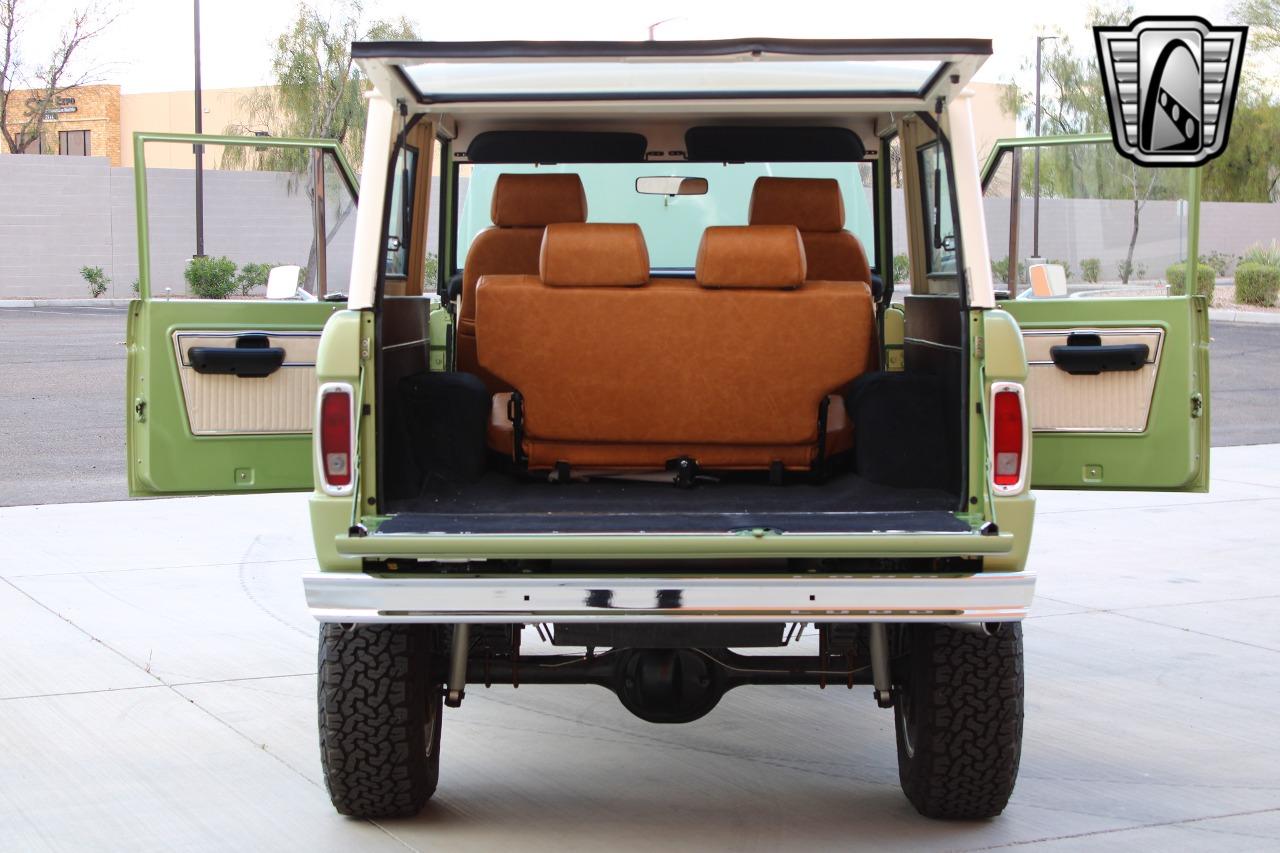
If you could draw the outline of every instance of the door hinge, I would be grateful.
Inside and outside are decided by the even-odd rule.
[[[362,338],[360,346],[360,357],[362,361],[368,360],[370,353],[370,348],[369,339],[365,338]]]
[[[981,335],[974,338],[973,351],[974,358],[981,361],[984,357],[984,339]]]
[[[145,400],[141,398],[137,398],[133,406],[137,422],[145,422],[145,414],[146,404]]]
[[[1204,402],[1202,394],[1198,393],[1192,395],[1191,400],[1191,417],[1194,419],[1202,416],[1204,408]]]

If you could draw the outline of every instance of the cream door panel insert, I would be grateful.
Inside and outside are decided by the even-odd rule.
[[[321,332],[219,332],[178,330],[173,337],[184,400],[191,430],[194,435],[276,434],[305,433],[312,431],[317,385],[315,366]],[[285,353],[283,365],[267,377],[248,377],[220,374],[201,374],[192,367],[188,352],[194,347],[233,347],[238,336],[264,333],[269,339],[269,346],[283,348]]]
[[[1158,328],[1124,329],[1043,329],[1025,330],[1023,336],[1028,362],[1027,397],[1033,431],[1103,432],[1139,433],[1146,431],[1162,352],[1163,330]],[[1102,345],[1147,344],[1149,357],[1140,369],[1129,371],[1109,371],[1094,375],[1072,375],[1054,366],[1050,351],[1053,346],[1066,345],[1071,334],[1093,334],[1100,337]]]

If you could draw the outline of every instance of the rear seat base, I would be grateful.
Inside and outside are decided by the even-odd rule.
[[[640,443],[582,443],[531,439],[526,437],[522,443],[522,461],[529,470],[551,470],[561,460],[572,459],[575,468],[628,469],[663,471],[668,461],[682,456],[693,458],[703,470],[768,470],[774,462],[780,462],[787,471],[810,471],[818,457],[818,448],[810,443],[799,445],[739,445]],[[516,458],[515,425],[511,420],[511,392],[494,394],[488,431],[488,444],[491,449],[507,457]],[[852,424],[847,415],[843,398],[837,395],[829,395],[826,421],[826,440],[822,449],[827,458],[848,451],[853,447]]]

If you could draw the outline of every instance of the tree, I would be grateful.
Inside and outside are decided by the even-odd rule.
[[[74,61],[84,44],[99,36],[114,20],[114,16],[93,3],[73,11],[46,63],[28,68],[21,58],[22,32],[25,17],[21,0],[0,0],[0,134],[10,154],[24,154],[32,143],[40,139],[48,112],[67,91],[91,82],[95,75],[92,70],[77,70]]]
[[[1280,154],[1275,144],[1280,135],[1280,104],[1273,100],[1269,84],[1247,74],[1242,80],[1231,123],[1229,143],[1220,155],[1203,167],[1202,196],[1205,200],[1237,202],[1273,202],[1280,193]]]
[[[297,20],[276,39],[271,71],[277,83],[243,99],[248,121],[226,127],[227,134],[244,135],[265,129],[272,136],[333,139],[340,144],[349,162],[358,167],[362,159],[367,111],[364,95],[370,86],[351,57],[350,44],[357,40],[410,40],[419,38],[408,19],[362,21],[363,8],[358,0],[346,0],[333,9],[333,17],[325,17],[312,5],[300,2]],[[291,173],[291,189],[296,189],[299,181],[309,185],[308,152],[297,148],[226,146],[222,158],[222,168],[250,168]],[[326,199],[337,204],[328,220],[327,241],[333,239],[354,207],[335,175],[327,175],[335,184],[326,187]],[[311,290],[317,271],[318,246],[314,239],[309,253],[304,287]],[[307,186],[308,195],[314,203],[314,187]]]
[[[408,19],[362,21],[363,9],[359,0],[346,0],[334,8],[333,17],[324,17],[315,7],[303,1],[298,7],[298,17],[288,30],[277,37],[272,61],[273,87],[260,89],[241,103],[246,108],[247,122],[228,126],[226,133],[243,134],[264,130],[273,136],[335,139],[340,143],[350,162],[358,165],[362,158],[367,106],[364,95],[370,87],[349,53],[353,40],[411,40],[419,38]],[[226,167],[243,167],[250,156],[258,156],[257,165],[278,170],[297,170],[300,152],[283,149],[266,149],[256,155],[251,148],[228,147],[223,156]]]
[[[1250,27],[1249,37],[1250,47],[1264,52],[1280,48],[1280,3],[1275,0],[1242,0],[1231,7],[1231,15],[1233,19]]]
[[[1277,81],[1260,76],[1259,70],[1267,68],[1266,64],[1253,63],[1252,68],[1247,64],[1241,80],[1230,131],[1230,143],[1219,157],[1209,163],[1204,170],[1204,198],[1215,201],[1268,202],[1276,200],[1280,186],[1280,155],[1275,146],[1275,139],[1280,136],[1280,104],[1273,99]],[[1249,43],[1245,54],[1260,53],[1273,59],[1280,46],[1280,2],[1276,0],[1245,0],[1231,7],[1232,20],[1249,26]]]

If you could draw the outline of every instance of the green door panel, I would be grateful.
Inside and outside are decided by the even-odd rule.
[[[314,356],[302,355],[281,367],[272,377],[202,376],[184,364],[174,337],[223,340],[231,347],[239,334],[265,333],[273,344],[281,340],[301,341],[301,350],[313,345],[328,318],[345,307],[342,303],[269,302],[264,300],[185,300],[133,300],[128,315],[127,410],[128,479],[130,495],[193,494],[311,489],[313,482],[311,419],[315,379]],[[283,383],[293,411],[281,411],[285,404],[276,399],[264,405],[261,382]],[[213,380],[221,384],[202,393],[190,391],[191,382]],[[189,388],[184,392],[184,370]]]
[[[1019,323],[1026,347],[1028,363],[1027,398],[1032,424],[1031,484],[1033,488],[1194,491],[1207,491],[1209,470],[1208,310],[1204,297],[1173,297],[1017,300],[1000,303]],[[1139,340],[1150,343],[1151,356],[1140,370],[1105,372],[1092,376],[1067,374],[1050,361],[1049,344],[1063,343],[1070,332],[1096,333],[1103,342]]]

